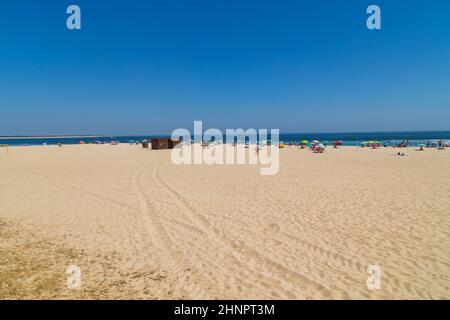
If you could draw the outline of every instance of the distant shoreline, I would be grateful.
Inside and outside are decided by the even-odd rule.
[[[417,132],[401,132],[391,133],[387,132],[371,133],[337,133],[333,134],[323,133],[295,133],[291,134],[281,133],[278,138],[280,142],[289,143],[297,143],[304,140],[309,141],[317,140],[327,143],[338,140],[343,141],[345,145],[359,145],[365,141],[380,141],[384,144],[393,145],[408,139],[410,145],[426,144],[430,140],[450,140],[450,131],[431,131],[427,132],[421,131]],[[26,145],[55,144],[59,143],[64,144],[79,144],[81,140],[86,143],[109,143],[113,141],[121,143],[139,142],[145,139],[160,138],[170,138],[170,135],[158,134],[148,134],[150,135],[134,136],[102,135],[61,135],[47,136],[43,135],[39,136],[0,136],[0,144],[17,145]],[[226,136],[223,136],[223,140],[226,141]]]

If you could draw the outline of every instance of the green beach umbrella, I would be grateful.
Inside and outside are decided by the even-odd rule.
[[[308,140],[303,140],[302,139],[301,144],[306,145],[309,143]]]

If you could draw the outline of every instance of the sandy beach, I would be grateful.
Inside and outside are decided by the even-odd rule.
[[[396,156],[398,150],[393,148],[371,149],[354,147],[328,148],[322,155],[292,147],[280,150],[280,170],[276,176],[261,176],[256,165],[173,165],[169,150],[145,150],[141,146],[121,144],[116,146],[106,145],[14,147],[0,151],[0,299],[22,298],[41,299],[371,299],[450,299],[450,150],[427,149],[421,153],[409,147],[404,157]],[[82,283],[80,289],[68,290],[66,268],[71,265],[80,266]],[[367,289],[367,267],[378,264],[381,270],[381,287],[377,290]]]

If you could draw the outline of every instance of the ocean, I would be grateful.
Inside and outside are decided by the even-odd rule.
[[[279,142],[290,143],[297,143],[303,140],[318,140],[322,142],[331,142],[337,140],[342,140],[344,145],[353,146],[360,145],[362,141],[372,140],[376,140],[380,141],[384,144],[393,145],[397,144],[403,140],[409,140],[410,146],[416,146],[420,144],[425,143],[430,140],[450,140],[450,131],[432,131],[428,132],[385,132],[363,133],[280,133]],[[86,143],[102,142],[107,143],[113,141],[117,141],[121,143],[128,143],[131,141],[140,141],[153,138],[170,137],[162,135],[149,135],[147,136],[125,136],[73,137],[0,137],[0,145],[5,144],[12,146],[37,145],[55,145],[59,143],[64,144],[79,144],[81,140]]]

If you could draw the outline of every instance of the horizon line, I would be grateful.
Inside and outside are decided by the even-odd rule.
[[[73,134],[37,135],[0,135],[0,139],[19,139],[60,138],[94,138],[117,137],[122,137],[163,136],[170,136],[172,133],[161,134],[163,133],[151,133],[147,134],[113,134],[115,135],[107,134]],[[319,134],[370,134],[401,133],[431,133],[446,132],[450,132],[448,128],[447,130],[421,130],[415,131],[411,130],[391,131],[357,131],[339,132],[340,131],[331,132],[280,132],[280,134],[296,134],[294,135],[302,134],[306,135]]]

